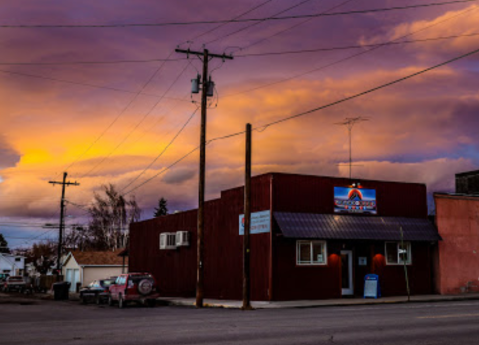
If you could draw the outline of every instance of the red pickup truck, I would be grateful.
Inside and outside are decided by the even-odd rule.
[[[124,308],[128,302],[133,301],[151,306],[154,306],[159,295],[155,278],[150,273],[129,273],[118,276],[114,284],[110,285],[109,290],[108,304],[111,306],[117,301],[119,308]]]

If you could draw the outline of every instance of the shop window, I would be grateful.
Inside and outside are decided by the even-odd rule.
[[[386,242],[385,246],[386,260],[387,264],[391,265],[400,264],[411,264],[412,260],[411,259],[411,246],[410,242],[404,242],[402,245],[401,242]]]
[[[297,265],[327,265],[327,249],[325,241],[297,241]]]

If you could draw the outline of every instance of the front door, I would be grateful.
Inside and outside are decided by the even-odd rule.
[[[354,295],[353,276],[353,256],[352,251],[348,250],[341,250],[341,265],[342,287],[342,296],[349,295]]]

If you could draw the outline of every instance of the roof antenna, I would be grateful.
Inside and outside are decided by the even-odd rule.
[[[361,122],[367,121],[370,119],[359,116],[360,117],[349,118],[345,118],[344,122],[334,123],[337,125],[347,126],[349,137],[349,178],[351,181],[352,177],[352,165],[353,167],[352,160],[352,144],[351,142],[352,130],[355,124]]]

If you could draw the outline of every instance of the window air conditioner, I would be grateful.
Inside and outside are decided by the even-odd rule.
[[[187,231],[177,231],[176,234],[176,246],[189,246],[189,232]]]

